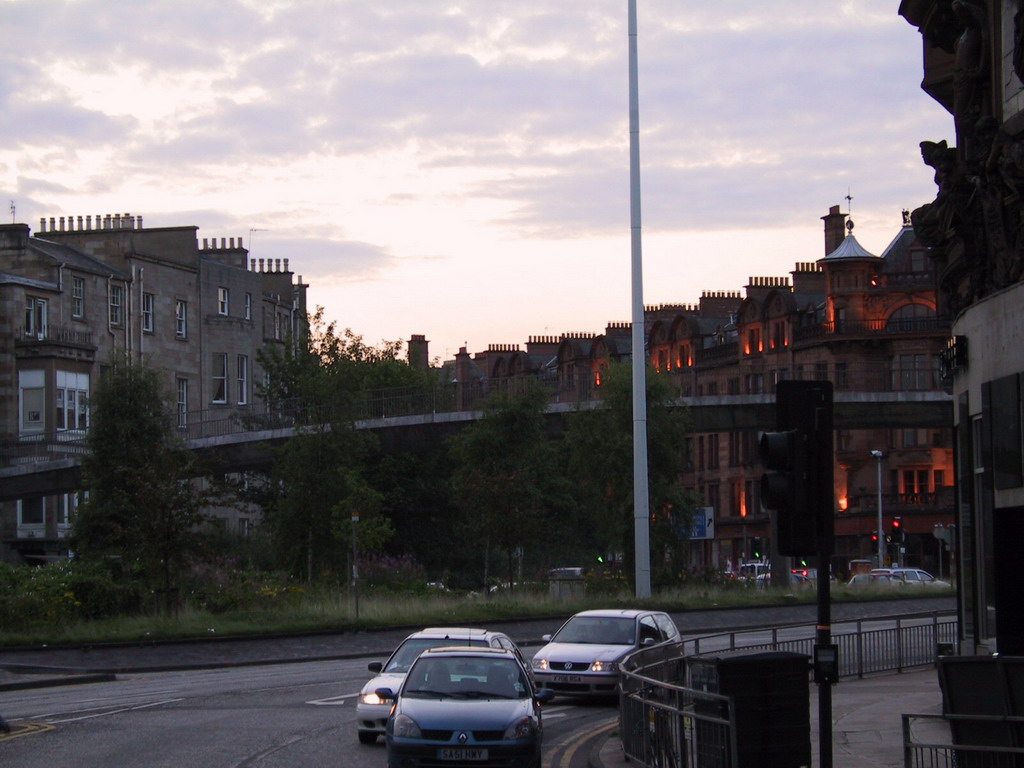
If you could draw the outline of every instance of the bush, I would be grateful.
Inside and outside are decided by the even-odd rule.
[[[288,577],[276,572],[264,572],[241,567],[235,558],[222,558],[217,560],[193,562],[182,582],[180,595],[187,604],[196,609],[218,614],[230,612],[264,610],[279,607],[293,602],[304,593],[304,589],[293,584]]]
[[[359,560],[359,571],[360,581],[371,590],[393,592],[405,592],[420,593],[427,591],[427,579],[425,569],[412,555],[395,556],[381,555],[372,555]]]
[[[15,567],[8,564],[0,564],[0,628],[5,629],[51,626],[70,622],[136,614],[142,609],[142,596],[136,586],[115,583],[109,568],[93,563],[85,564],[74,561],[63,561],[36,567]]]

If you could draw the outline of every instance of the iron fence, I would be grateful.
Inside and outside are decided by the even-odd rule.
[[[735,651],[790,651],[812,656],[817,631],[814,625],[804,624],[746,630],[684,639],[677,643],[640,650],[625,659],[620,671],[620,731],[625,757],[647,768],[733,768],[737,767],[736,714],[732,698],[699,690],[689,685],[687,659],[705,653]],[[839,648],[839,676],[846,678],[934,665],[940,653],[954,653],[959,639],[956,615],[931,613],[886,619],[843,622],[833,627],[832,640]],[[925,768],[928,763],[913,764]]]
[[[1024,743],[1020,737],[1024,732],[1024,717],[917,714],[902,714],[904,768],[1024,768],[1024,747],[1015,746]],[[962,728],[981,731],[988,736],[985,744],[971,744],[972,739],[954,736]]]

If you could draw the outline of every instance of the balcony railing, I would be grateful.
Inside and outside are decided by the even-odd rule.
[[[862,336],[883,334],[888,335],[911,333],[948,333],[951,327],[949,321],[936,318],[906,318],[908,319],[844,321],[832,321],[810,326],[794,328],[794,339],[797,343],[827,336]]]
[[[15,339],[17,344],[25,344],[41,342],[51,342],[89,347],[94,346],[93,336],[90,331],[71,326],[55,325],[49,324],[41,330],[27,329],[23,326],[17,328]]]

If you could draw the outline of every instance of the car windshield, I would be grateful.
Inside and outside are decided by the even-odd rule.
[[[480,639],[435,637],[413,637],[406,640],[392,655],[382,670],[387,673],[406,673],[422,652],[431,648],[457,645],[462,646],[487,646],[486,642]]]
[[[419,658],[410,671],[402,690],[402,696],[474,698],[500,698],[515,699],[529,697],[529,683],[522,667],[510,658],[446,657],[442,658]]]
[[[552,638],[553,642],[596,644],[633,645],[636,637],[636,627],[633,618],[581,616],[574,616]]]

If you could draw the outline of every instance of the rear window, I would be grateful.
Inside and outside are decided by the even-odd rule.
[[[482,639],[473,639],[454,637],[447,638],[435,637],[425,638],[409,638],[394,652],[382,671],[390,673],[406,673],[421,653],[429,648],[459,646],[487,646],[487,642]]]

